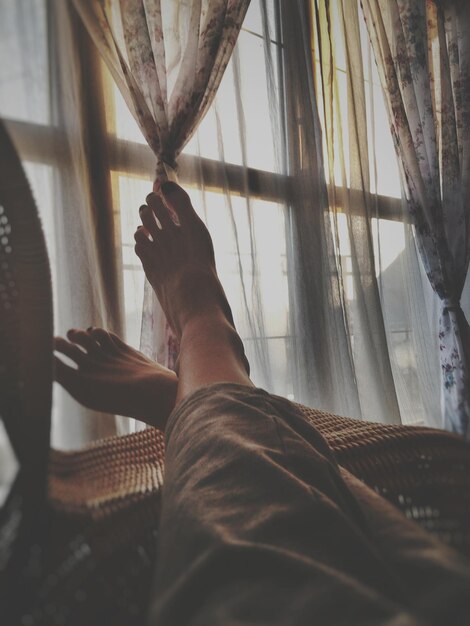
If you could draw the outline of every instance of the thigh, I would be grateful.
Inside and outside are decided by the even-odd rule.
[[[259,390],[236,385],[220,384],[196,392],[171,416],[167,431],[167,450],[157,576],[151,611],[152,623],[165,624],[263,624],[311,623],[315,616],[323,616],[320,623],[353,624],[375,623],[419,623],[419,617],[409,605],[400,577],[371,539],[370,521],[344,480],[329,448],[316,430],[306,422],[293,404]]]

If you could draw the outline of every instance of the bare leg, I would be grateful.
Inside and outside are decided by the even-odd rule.
[[[241,341],[234,327],[232,315],[223,289],[217,276],[212,243],[209,232],[192,207],[189,197],[183,189],[174,183],[164,183],[159,196],[153,193],[147,197],[147,204],[140,207],[140,214],[143,224],[135,234],[136,245],[135,250],[142,262],[146,275],[155,291],[171,325],[180,340],[179,380],[176,403],[197,389],[218,382],[229,382],[253,386],[249,376],[249,369]],[[177,218],[179,225],[172,219],[172,215]]]
[[[177,387],[177,378],[175,373],[152,361],[120,340],[116,335],[99,328],[91,328],[86,331],[73,329],[67,333],[69,341],[60,337],[55,338],[55,351],[71,359],[76,364],[76,368],[69,366],[56,356],[55,361],[55,379],[80,403],[92,409],[136,418],[161,429],[165,428],[167,419],[174,407]]]

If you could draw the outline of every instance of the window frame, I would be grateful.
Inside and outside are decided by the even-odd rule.
[[[244,195],[248,193],[252,197],[280,203],[289,203],[292,196],[293,177],[230,163],[225,163],[215,160],[182,153],[179,158],[178,176],[182,184],[193,186],[202,181],[204,185],[215,190],[227,187],[232,194]],[[49,165],[58,165],[61,143],[67,140],[58,127],[21,121],[10,118],[3,118],[18,147],[24,160]],[[108,151],[110,171],[116,171],[143,178],[148,177],[155,165],[155,157],[150,147],[144,144],[108,137]],[[403,221],[401,199],[370,192],[370,196],[374,201],[377,211],[373,217],[395,221]],[[352,210],[354,215],[354,206],[365,199],[362,191],[350,189]],[[342,188],[335,187],[336,197],[340,197]],[[124,159],[123,154],[129,155]]]

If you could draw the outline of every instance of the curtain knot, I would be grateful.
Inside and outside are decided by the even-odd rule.
[[[166,151],[160,151],[157,155],[157,161],[155,173],[154,191],[158,188],[160,184],[168,180],[176,180],[177,164],[174,152]]]

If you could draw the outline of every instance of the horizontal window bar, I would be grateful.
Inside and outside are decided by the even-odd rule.
[[[249,168],[238,165],[197,156],[181,154],[178,158],[178,177],[183,184],[196,185],[202,180],[207,188],[217,190],[228,188],[233,194],[246,195],[262,198],[269,201],[284,202],[288,195],[288,177],[271,172]],[[148,145],[111,138],[109,143],[110,151],[110,160],[113,170],[127,174],[146,177],[155,170],[156,158]]]
[[[286,176],[267,171],[244,167],[236,164],[226,163],[207,158],[181,154],[179,158],[178,176],[183,185],[196,185],[202,180],[207,189],[220,190],[226,188],[233,194],[247,195],[269,201],[282,203],[289,201],[292,179]],[[4,120],[23,159],[29,161],[53,165],[59,164],[66,145],[63,133],[57,127],[12,120]],[[149,178],[155,167],[155,156],[150,148],[145,144],[123,140],[110,136],[108,145],[111,169],[125,174]],[[398,221],[402,220],[401,199],[380,195],[370,194],[371,203],[378,211],[373,217]],[[349,193],[352,212],[354,213],[354,205],[364,202],[363,191],[351,189]],[[342,189],[338,187],[334,190],[336,197],[341,198]]]

